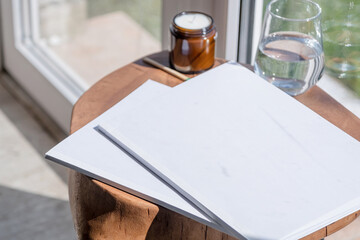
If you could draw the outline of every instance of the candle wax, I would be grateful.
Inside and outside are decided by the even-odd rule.
[[[203,14],[199,13],[188,13],[177,16],[174,21],[176,25],[182,28],[191,29],[200,29],[208,27],[211,23],[211,19],[207,16]]]

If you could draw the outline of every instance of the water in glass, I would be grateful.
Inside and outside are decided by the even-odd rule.
[[[295,96],[304,92],[318,81],[322,75],[324,67],[324,58],[322,46],[315,38],[305,34],[297,32],[276,32],[271,34],[270,34],[260,42],[255,64],[255,70],[257,74],[290,95]]]

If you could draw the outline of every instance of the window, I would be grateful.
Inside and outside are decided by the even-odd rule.
[[[226,57],[236,60],[237,56],[238,21],[240,8],[239,0],[218,1],[214,0],[181,1],[169,0],[71,0],[13,0],[1,2],[1,16],[4,41],[4,68],[65,131],[69,130],[72,106],[86,89],[107,74],[114,70],[147,54],[168,48],[168,30],[171,19],[178,12],[189,9],[206,12],[213,16],[217,25],[219,33],[217,48],[217,56]]]
[[[36,7],[37,15],[38,37],[37,44],[42,44],[42,48],[51,51],[47,54],[53,54],[67,65],[79,78],[83,80],[86,88],[90,86],[97,81],[112,71],[131,62],[145,55],[161,50],[161,22],[162,0],[149,0],[145,1],[137,0],[124,0],[120,1],[106,0],[75,0],[67,1],[39,0]]]

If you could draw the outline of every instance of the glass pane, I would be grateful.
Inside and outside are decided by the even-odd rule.
[[[133,61],[147,54],[161,50],[161,18],[162,0],[72,0],[38,0],[39,16],[39,38],[42,44],[44,44],[64,62],[90,86],[95,82],[112,71]]]
[[[328,74],[339,79],[353,89],[360,97],[360,14],[360,2],[356,0],[333,0],[329,5],[329,1],[319,0],[315,0],[322,7],[322,23],[323,37],[325,56],[325,62]]]

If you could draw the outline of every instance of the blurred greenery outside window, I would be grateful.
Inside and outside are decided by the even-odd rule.
[[[360,97],[360,2],[356,0],[312,0],[319,4],[322,9],[322,19],[323,41],[326,69],[326,73],[341,80],[345,84],[356,92]],[[264,7],[263,12],[264,14],[268,4],[272,0],[264,0]]]
[[[161,18],[162,0],[100,0],[87,0],[87,12],[88,18],[94,17],[117,11],[121,11],[126,13],[134,20],[153,35],[156,39],[161,40],[161,23],[160,25]]]

